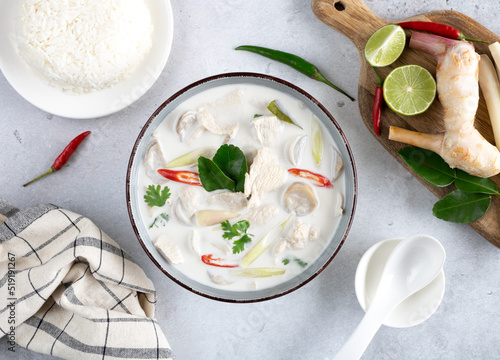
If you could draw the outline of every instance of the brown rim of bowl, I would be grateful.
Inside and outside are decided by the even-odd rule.
[[[226,73],[210,76],[190,84],[186,86],[177,92],[159,106],[150,117],[139,134],[132,150],[128,165],[126,179],[126,198],[129,217],[135,234],[142,247],[150,259],[163,273],[180,286],[198,295],[214,300],[231,303],[254,303],[274,299],[290,293],[307,284],[327,267],[338,253],[343,245],[351,228],[357,202],[357,192],[358,188],[357,179],[357,174],[352,151],[345,135],[334,118],[326,108],[318,101],[308,93],[293,84],[281,79],[265,74],[246,72],[234,72],[232,73]],[[146,247],[135,224],[132,212],[130,193],[130,178],[133,161],[140,142],[152,122],[161,111],[170,103],[175,99],[187,91],[200,85],[215,80],[225,78],[239,78],[244,78],[246,77],[267,79],[284,85],[298,92],[306,97],[318,106],[328,117],[336,128],[344,142],[349,156],[349,160],[353,171],[354,191],[353,206],[349,221],[344,235],[335,251],[325,263],[323,266],[301,283],[286,291],[274,295],[256,299],[243,300],[239,300],[223,298],[203,293],[194,289],[178,280],[163,269]]]

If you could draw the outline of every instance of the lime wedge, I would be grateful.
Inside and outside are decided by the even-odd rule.
[[[423,67],[416,65],[407,65],[396,68],[387,75],[383,85],[383,93],[386,104],[394,111],[402,115],[409,116],[420,114],[427,110],[434,100],[436,93],[436,83],[432,75]]]
[[[404,49],[406,41],[406,36],[404,31],[399,25],[391,24],[383,27],[376,31],[368,40],[364,50],[365,57],[369,64],[375,67],[382,67],[391,64],[398,59]]]

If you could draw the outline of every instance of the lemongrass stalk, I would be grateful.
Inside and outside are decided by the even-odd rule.
[[[496,145],[500,151],[500,82],[493,64],[488,56],[488,55],[483,54],[479,63],[479,84],[487,105]]]
[[[248,251],[242,259],[241,264],[243,268],[247,267],[261,255],[280,235],[283,231],[290,220],[293,214],[290,214],[284,221],[279,224],[275,226],[256,244]]]
[[[266,268],[253,268],[239,269],[235,269],[230,271],[231,275],[235,276],[244,277],[250,277],[254,278],[261,277],[268,277],[277,275],[281,275],[285,273],[285,269],[281,268],[273,268],[270,267]]]
[[[200,156],[208,158],[212,158],[216,151],[216,149],[212,147],[206,147],[197,149],[185,154],[170,161],[165,165],[165,168],[175,168],[197,164]]]
[[[497,72],[499,79],[500,77],[500,44],[497,42],[495,42],[489,45],[489,49],[491,53],[493,60],[497,68]]]

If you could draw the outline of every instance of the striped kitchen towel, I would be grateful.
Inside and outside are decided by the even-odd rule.
[[[168,359],[173,357],[168,343],[154,316],[156,298],[153,284],[143,271],[118,245],[87,218],[51,205],[42,205],[19,211],[0,199],[0,338],[9,344],[9,350],[14,350],[17,344],[31,350],[67,359]]]

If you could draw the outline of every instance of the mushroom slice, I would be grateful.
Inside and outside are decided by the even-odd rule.
[[[223,275],[217,274],[217,275],[209,271],[207,271],[207,273],[212,282],[218,285],[229,285],[233,283],[222,276]]]
[[[163,168],[166,162],[163,150],[160,143],[157,138],[153,136],[152,141],[149,143],[144,156],[144,164],[146,168],[146,173],[148,177],[152,180],[157,183],[164,183],[168,180],[163,177],[157,173],[157,169]]]
[[[295,182],[289,186],[285,193],[283,197],[283,206],[287,212],[294,212],[298,216],[303,216],[312,213],[317,207],[319,202],[313,189],[310,185],[300,182]]]
[[[184,208],[180,199],[177,199],[174,203],[172,207],[173,213],[180,223],[185,224],[183,225],[191,226],[193,225],[192,220],[192,216],[189,216]]]
[[[300,136],[300,135],[291,140],[288,144],[286,150],[286,154],[289,161],[294,167],[298,167],[302,161],[304,154],[306,146],[307,140],[307,135]]]
[[[196,212],[196,216],[197,220],[199,226],[210,226],[219,224],[225,221],[239,216],[239,214],[231,211],[219,210],[204,210]]]
[[[208,204],[215,204],[220,206],[226,209],[234,211],[238,211],[246,208],[248,202],[245,195],[240,192],[235,193],[233,192],[223,192],[211,195],[207,199]]]
[[[283,132],[284,128],[284,122],[280,120],[274,115],[266,115],[255,118],[251,122],[257,139],[261,144],[266,146],[270,146],[276,143]]]
[[[166,234],[161,234],[154,243],[155,247],[158,251],[165,259],[173,264],[180,264],[184,262],[184,259],[180,247],[173,242]]]
[[[176,131],[179,136],[180,141],[183,142],[186,136],[186,131],[193,126],[193,125],[197,120],[197,112],[192,110],[190,110],[181,115],[177,123],[176,127]]]
[[[199,232],[193,229],[191,231],[190,237],[190,241],[191,247],[195,253],[195,254],[200,255],[201,255],[200,238]]]
[[[192,186],[186,186],[181,189],[180,193],[180,197],[184,206],[188,213],[191,218],[196,211],[199,205],[200,194],[200,190],[196,187]]]
[[[279,165],[278,158],[276,154],[267,147],[262,147],[258,152],[250,168],[249,173],[245,174],[244,192],[247,197],[251,196],[248,203],[248,207],[250,208],[258,206],[262,197],[268,192],[272,191],[279,188],[285,183],[288,171]]]
[[[342,194],[338,193],[337,196],[335,210],[334,215],[337,217],[343,214],[344,210],[343,209],[343,204],[344,200]]]
[[[258,225],[264,225],[270,220],[277,215],[279,212],[278,208],[274,206],[269,204],[265,204],[258,207],[250,211],[244,215],[244,219],[248,220],[251,224]]]
[[[228,242],[217,242],[215,241],[210,244],[212,245],[223,253],[227,255],[232,254],[232,249]]]
[[[338,178],[344,166],[344,162],[341,156],[335,148],[335,147],[331,146],[332,158],[331,167],[332,175],[332,179],[335,180]]]

